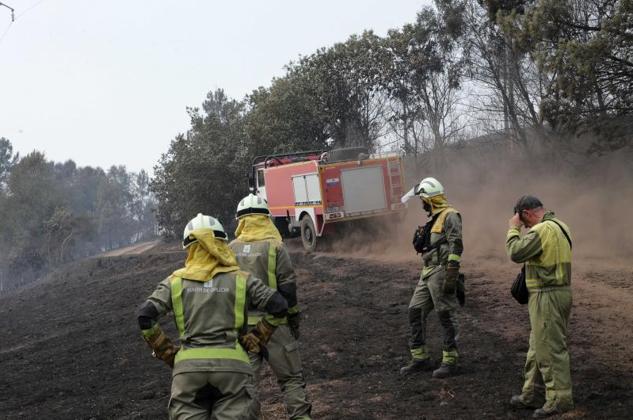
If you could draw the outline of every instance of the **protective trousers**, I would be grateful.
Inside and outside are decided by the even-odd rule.
[[[525,380],[522,391],[522,396],[525,401],[536,401],[539,386],[545,385],[545,408],[558,408],[562,410],[567,410],[573,408],[572,387],[570,369],[570,359],[567,346],[567,332],[572,303],[571,291],[569,287],[556,287],[535,291],[531,289],[528,306],[531,328],[528,351],[524,371]]]
[[[273,334],[267,346],[269,358],[268,362],[283,393],[286,409],[291,420],[300,420],[310,419],[311,405],[308,401],[305,390],[306,385],[303,376],[297,340],[293,337],[287,325],[280,325]],[[249,354],[255,374],[255,382],[259,384],[260,374],[263,365],[263,361],[261,356],[257,354]],[[253,416],[260,417],[260,405],[257,395],[253,407]]]
[[[256,419],[252,414],[252,407],[254,403],[254,388],[252,376],[244,373],[228,372],[188,372],[176,374],[172,380],[171,396],[168,407],[170,420],[186,419],[195,420],[231,420],[235,419],[246,420]]]
[[[428,273],[423,272],[409,304],[409,320],[411,331],[409,345],[413,358],[424,358],[428,357],[425,350],[426,338],[426,322],[428,314],[435,308],[444,332],[443,347],[443,362],[447,364],[456,364],[457,352],[456,340],[457,330],[457,325],[455,314],[458,305],[456,295],[445,295],[442,289],[446,271],[445,267],[437,266]]]

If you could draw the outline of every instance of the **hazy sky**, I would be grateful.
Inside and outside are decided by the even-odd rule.
[[[0,7],[0,135],[9,138],[21,155],[36,149],[45,152],[48,158],[58,161],[73,159],[81,166],[123,164],[132,170],[151,169],[174,136],[188,129],[187,106],[198,106],[210,89],[223,88],[229,96],[240,99],[256,87],[269,84],[272,77],[282,75],[285,64],[320,47],[343,41],[351,34],[370,28],[380,35],[414,20],[417,13],[428,0],[366,0],[276,1],[272,0],[232,1],[160,1],[0,0],[16,9],[16,20],[12,25],[8,8]]]

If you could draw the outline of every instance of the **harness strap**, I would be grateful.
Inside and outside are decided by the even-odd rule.
[[[572,249],[572,242],[569,236],[566,231],[562,226],[562,225],[553,219],[550,219],[546,221],[550,221],[556,224],[560,229],[564,235],[568,242],[570,246],[570,249]]]

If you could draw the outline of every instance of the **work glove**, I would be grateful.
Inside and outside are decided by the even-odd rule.
[[[458,279],[459,273],[459,263],[456,261],[449,261],[446,270],[446,274],[444,279],[443,288],[443,293],[446,295],[455,295],[456,289],[456,284]]]
[[[240,342],[246,351],[250,353],[260,353],[261,345],[261,341],[257,335],[252,330],[240,337]]]
[[[267,358],[267,351],[266,346],[276,327],[269,323],[269,322],[262,318],[255,326],[255,327],[239,338],[242,345],[249,353],[260,354],[265,358]]]
[[[299,339],[300,335],[300,329],[301,314],[300,312],[296,312],[296,313],[288,315],[287,318],[289,328],[291,333],[295,339]]]
[[[171,341],[160,328],[155,328],[155,330],[152,334],[143,336],[148,345],[152,350],[152,356],[165,362],[169,367],[173,368],[175,357],[180,348],[174,345]]]

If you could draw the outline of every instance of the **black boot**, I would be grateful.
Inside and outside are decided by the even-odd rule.
[[[400,369],[400,375],[406,375],[423,371],[427,371],[433,368],[429,357],[425,359],[413,359],[406,365]]]
[[[563,412],[555,408],[553,409],[549,409],[539,408],[534,411],[532,418],[546,418],[555,415],[561,414]]]
[[[573,409],[573,404],[564,406],[556,405],[558,406],[552,406],[546,403],[542,408],[536,409],[533,413],[533,418],[546,418],[555,415],[559,415]]]
[[[450,364],[442,363],[440,367],[437,369],[433,371],[432,377],[438,379],[442,379],[457,374],[457,369],[458,371],[457,365],[453,364]]]
[[[539,405],[535,402],[524,399],[522,395],[513,395],[511,398],[510,403],[511,407],[515,408],[516,409],[535,409],[539,407]]]

